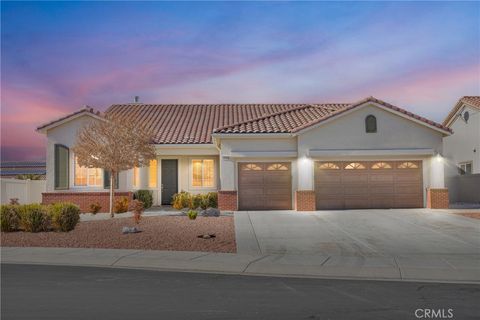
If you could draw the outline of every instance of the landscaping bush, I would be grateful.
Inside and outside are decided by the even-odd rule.
[[[174,208],[178,210],[189,207],[190,199],[190,195],[188,192],[182,191],[179,193],[174,194],[172,203],[173,207]]]
[[[59,231],[66,232],[73,230],[79,221],[80,219],[80,210],[78,206],[72,203],[56,203],[49,206],[49,214],[51,218],[52,224],[55,229]]]
[[[9,200],[9,204],[12,205],[20,205],[19,200],[18,198],[10,198]]]
[[[137,199],[143,203],[144,209],[146,209],[150,208],[153,204],[153,199],[152,192],[149,190],[137,190],[134,195],[134,199]]]
[[[24,231],[31,232],[35,232],[46,231],[49,229],[51,221],[50,217],[45,206],[38,204],[29,204],[20,206],[19,205],[20,215],[20,225]]]
[[[217,192],[209,192],[208,194],[207,192],[208,203],[208,207],[213,208],[218,208],[218,196]]]
[[[94,214],[94,215],[98,213],[99,211],[100,213],[101,208],[102,208],[100,204],[98,203],[100,202],[95,202],[90,205],[90,213]]]
[[[196,210],[189,210],[187,213],[188,218],[191,220],[195,220],[198,214]]]
[[[129,207],[129,201],[127,197],[121,197],[115,201],[114,207],[113,209],[114,213],[124,213],[128,211]]]
[[[191,209],[196,209],[200,207],[202,202],[202,195],[200,194],[189,194],[189,203],[188,208]]]
[[[141,219],[141,216],[144,210],[144,205],[142,201],[136,199],[134,200],[133,200],[131,205],[131,209],[133,213],[134,222],[138,225]]]
[[[200,208],[204,210],[210,207],[214,208],[218,208],[218,197],[216,192],[210,192],[206,194],[193,194],[183,191],[178,193],[173,196],[173,200],[172,204],[175,209],[180,210],[185,208],[194,209]]]
[[[19,207],[18,205],[1,205],[0,210],[0,217],[1,231],[5,232],[9,232],[18,230],[20,222],[20,218]]]

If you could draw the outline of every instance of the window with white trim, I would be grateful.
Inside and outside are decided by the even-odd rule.
[[[78,160],[75,155],[74,162],[74,186],[90,186],[99,187],[103,186],[103,178],[102,169],[98,168],[91,168],[83,167],[78,164]]]
[[[192,187],[214,187],[215,183],[214,178],[214,159],[192,159]]]
[[[462,175],[467,175],[472,174],[472,162],[463,162],[465,163],[460,163],[458,167],[459,169],[459,174]]]

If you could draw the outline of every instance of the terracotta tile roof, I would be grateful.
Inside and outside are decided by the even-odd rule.
[[[41,125],[35,130],[39,131],[45,128],[55,124],[71,117],[74,116],[78,115],[82,113],[89,113],[96,116],[102,117],[103,115],[100,111],[94,110],[92,107],[88,106],[84,106],[83,108],[79,110],[56,119],[47,123]]]
[[[135,121],[152,130],[155,135],[154,141],[158,144],[212,144],[212,133],[295,133],[368,102],[374,102],[440,129],[450,132],[450,129],[427,119],[372,97],[354,103],[294,104],[144,104],[140,103],[120,104],[114,104],[103,114],[88,107],[41,126],[36,130],[40,130],[83,112],[87,112],[97,116],[117,116],[129,121]]]
[[[367,102],[374,102],[393,110],[430,125],[451,133],[451,129],[435,122],[395,106],[373,97],[369,97],[352,104],[336,104],[306,105],[290,110],[285,111],[236,124],[219,128],[213,132],[218,133],[295,133],[326,120],[362,105]]]
[[[306,104],[287,110],[241,122],[215,129],[213,133],[290,133],[295,132],[298,128],[309,125],[317,121],[348,107],[351,104]]]
[[[460,98],[458,102],[456,104],[452,109],[443,122],[443,125],[447,126],[452,118],[456,115],[459,109],[465,104],[469,106],[480,110],[480,96],[465,96],[461,98]]]
[[[232,124],[243,122],[252,119],[274,114],[287,110],[295,109],[306,105],[304,104],[203,104],[173,105],[147,104],[136,103],[132,104],[120,104],[112,105],[106,112],[107,115],[119,116],[132,121],[138,121],[155,132],[155,142],[159,144],[205,144],[212,143],[211,133],[217,128]]]

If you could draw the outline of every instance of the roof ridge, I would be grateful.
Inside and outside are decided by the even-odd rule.
[[[300,105],[300,106],[285,110],[275,112],[270,114],[266,114],[258,117],[242,121],[220,127],[213,129],[213,133],[218,132],[216,131],[224,130],[230,127],[234,127],[239,125],[246,124],[252,122],[257,121],[276,116],[282,114],[302,109],[309,107],[311,107],[311,105],[307,104],[303,105]]]

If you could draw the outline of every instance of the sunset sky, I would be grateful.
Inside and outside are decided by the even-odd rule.
[[[136,94],[145,103],[199,103],[352,102],[371,95],[437,121],[442,121],[456,101],[463,95],[480,95],[480,3],[470,2],[403,2],[324,2],[320,3],[250,2],[180,2],[55,2],[1,2],[1,140],[2,160],[29,160],[45,158],[45,137],[35,132],[37,125],[89,105],[104,111],[110,104],[130,102]]]

